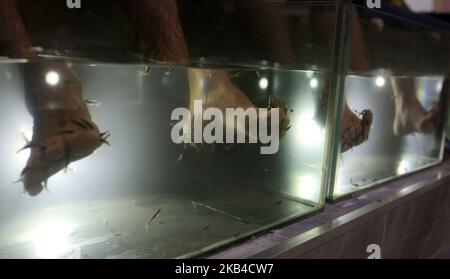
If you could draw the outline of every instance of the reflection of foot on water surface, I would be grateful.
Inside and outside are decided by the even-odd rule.
[[[103,144],[107,142],[108,133],[101,133],[91,117],[87,106],[81,95],[81,82],[75,74],[66,63],[58,62],[41,62],[22,65],[26,93],[25,97],[27,108],[33,119],[33,134],[31,139],[27,139],[24,149],[30,148],[30,156],[21,176],[26,192],[31,195],[38,195],[46,185],[48,179],[55,174],[68,167],[70,163],[87,157]]]

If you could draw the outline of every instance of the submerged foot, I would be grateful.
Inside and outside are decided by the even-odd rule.
[[[26,139],[26,148],[30,148],[30,156],[21,175],[21,180],[27,193],[32,196],[38,195],[46,186],[47,181],[51,176],[68,167],[70,163],[81,159],[90,155],[107,140],[109,133],[101,133],[91,118],[87,105],[81,97],[81,83],[74,73],[64,64],[47,64],[30,66],[31,69],[26,69],[24,79],[27,86],[27,101],[28,108],[33,118],[33,135],[31,140]],[[58,74],[59,83],[49,84],[45,80],[45,73],[50,69]],[[36,89],[40,89],[38,96],[31,96]]]
[[[395,118],[393,124],[393,133],[398,136],[417,132],[422,133],[432,133],[439,125],[442,120],[440,110],[437,106],[429,111],[428,111],[423,107],[416,95],[416,86],[414,78],[397,77],[392,79],[394,102],[395,100]]]
[[[420,103],[418,99],[414,97],[406,101],[402,99],[396,100],[396,108],[395,117],[393,125],[393,131],[396,136],[405,135],[416,132],[423,133],[432,133],[438,126],[441,120],[439,109],[436,107],[427,112]]]
[[[364,110],[358,114],[362,117],[360,118],[355,114],[351,110],[346,103],[343,115],[343,126],[341,136],[341,152],[343,153],[354,147],[359,145],[368,140],[369,134],[373,119],[373,113],[369,110]]]
[[[220,70],[210,70],[190,69],[189,72],[190,96],[190,101],[189,108],[192,114],[194,111],[194,101],[202,100],[203,110],[210,108],[218,108],[222,113],[225,116],[226,109],[236,109],[241,108],[245,110],[252,108],[258,112],[258,109],[245,94],[232,83],[228,76],[227,72]],[[290,120],[289,120],[287,107],[281,101],[271,98],[268,101],[267,123],[270,125],[272,115],[272,108],[279,108],[279,130],[280,138],[284,136],[286,132],[290,127]],[[244,133],[248,133],[248,129],[245,129]],[[243,131],[235,131],[237,134]],[[240,129],[235,126],[235,130]],[[270,134],[270,126],[268,128]]]

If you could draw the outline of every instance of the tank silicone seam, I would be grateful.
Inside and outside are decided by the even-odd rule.
[[[339,166],[339,162],[338,158],[341,150],[340,146],[341,144],[341,123],[344,105],[343,99],[344,95],[345,77],[344,73],[348,65],[348,58],[349,54],[352,22],[351,23],[352,13],[352,8],[340,1],[339,28],[335,47],[338,54],[335,58],[334,65],[334,80],[332,82],[332,92],[335,98],[332,103],[330,103],[331,110],[330,117],[328,120],[332,130],[331,141],[327,146],[331,151],[328,152],[329,159],[327,165],[328,171],[326,179],[328,192],[327,197],[332,197],[334,193],[337,169]]]

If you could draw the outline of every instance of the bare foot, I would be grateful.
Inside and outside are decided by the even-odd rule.
[[[241,108],[245,110],[249,108],[258,109],[243,92],[236,87],[230,80],[226,71],[219,70],[189,69],[188,73],[189,77],[190,91],[190,96],[189,107],[192,113],[194,106],[194,101],[199,100],[203,100],[203,110],[212,107],[220,109],[224,114],[227,108]],[[280,121],[279,125],[280,137],[283,137],[290,126],[290,121],[287,114],[288,113],[287,108],[284,104],[272,98],[268,107],[268,123],[270,123],[271,113],[270,108],[279,108],[279,117]]]
[[[438,108],[434,108],[429,111],[425,110],[417,99],[410,99],[409,101],[401,100],[396,101],[396,110],[394,122],[393,127],[394,134],[397,136],[404,135],[416,132],[423,133],[432,133],[436,128],[440,121],[440,113]]]
[[[395,100],[395,117],[393,125],[393,129],[395,136],[404,135],[416,132],[423,133],[430,133],[434,131],[441,121],[440,112],[439,108],[434,108],[429,111],[426,111],[415,94],[415,85],[414,80],[407,78],[397,78],[392,80]]]
[[[343,114],[343,126],[341,136],[341,152],[343,153],[354,147],[359,145],[366,141],[368,138],[373,119],[373,113],[369,110],[364,110],[358,114],[363,117],[360,119],[357,115],[352,112],[346,102]]]
[[[28,109],[33,118],[33,135],[31,140],[26,139],[27,143],[24,148],[31,148],[30,156],[21,175],[25,190],[29,194],[33,196],[38,195],[46,185],[48,179],[55,174],[64,169],[71,163],[90,155],[103,143],[107,143],[108,133],[100,133],[96,125],[92,120],[86,104],[81,98],[81,84],[78,78],[67,65],[59,63],[44,63],[46,64],[24,65],[24,79],[26,84]],[[53,73],[49,79],[48,73]]]

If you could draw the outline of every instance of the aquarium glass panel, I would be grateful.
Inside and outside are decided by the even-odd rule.
[[[0,147],[0,258],[162,258],[197,257],[227,245],[319,211],[324,205],[326,147],[330,137],[328,124],[331,76],[336,16],[335,1],[298,1],[291,3],[238,1],[83,1],[81,8],[68,9],[63,1],[24,1],[18,1],[12,16],[0,17],[7,26],[0,30]]]
[[[349,23],[350,31],[343,45],[346,59],[342,69],[343,74],[339,89],[343,94],[343,101],[340,109],[342,118],[340,142],[335,180],[328,195],[332,199],[337,199],[358,191],[368,189],[379,184],[439,163],[443,157],[444,129],[447,107],[450,42],[449,32],[419,16],[412,16],[408,11],[391,8],[386,11],[348,5],[345,9],[343,20]]]

